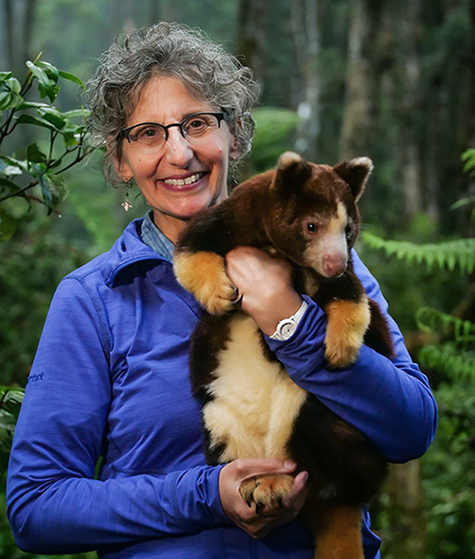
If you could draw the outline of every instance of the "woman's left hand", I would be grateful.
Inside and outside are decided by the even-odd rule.
[[[241,306],[242,310],[251,316],[262,331],[267,335],[271,335],[275,332],[278,322],[293,315],[301,307],[302,299],[293,287],[291,266],[288,262],[274,258],[263,251],[252,247],[244,246],[232,250],[226,256],[227,273],[231,281],[242,297]]]
[[[295,470],[296,464],[275,459],[239,459],[225,465],[221,470],[219,480],[219,490],[222,507],[228,517],[238,526],[254,538],[263,538],[273,530],[295,518],[304,504],[307,493],[307,487],[308,473],[304,471],[300,472],[295,476],[290,493],[283,501],[281,506],[275,505],[257,513],[255,504],[247,505],[244,501],[239,491],[241,483],[256,476],[277,475],[289,475]]]

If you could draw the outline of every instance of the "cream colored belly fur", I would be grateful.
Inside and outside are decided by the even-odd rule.
[[[252,319],[243,313],[238,313],[232,318],[231,329],[231,339],[226,348],[220,355],[220,362],[216,372],[217,378],[211,383],[209,390],[215,399],[206,404],[203,409],[204,422],[210,433],[212,448],[224,442],[226,448],[221,458],[222,463],[239,458],[286,458],[286,444],[291,434],[293,423],[307,395],[306,391],[297,386],[278,362],[269,362],[261,352],[260,337],[257,327]]]

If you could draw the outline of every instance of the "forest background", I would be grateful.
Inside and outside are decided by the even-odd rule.
[[[243,176],[272,167],[283,150],[294,149],[314,161],[335,164],[350,157],[369,156],[376,165],[361,204],[364,225],[358,250],[378,279],[390,303],[390,311],[402,327],[410,350],[429,377],[440,408],[440,425],[434,444],[423,459],[394,467],[382,497],[373,507],[373,524],[384,540],[383,555],[386,559],[465,559],[475,556],[475,410],[474,383],[475,293],[473,232],[475,120],[475,0],[102,0],[4,0],[0,9],[0,71],[11,71],[23,83],[27,70],[25,61],[38,58],[85,81],[92,75],[99,56],[121,32],[162,20],[181,22],[201,28],[252,68],[262,85],[260,106],[256,111],[257,133],[251,157],[243,170]],[[133,208],[127,215],[122,210],[123,193],[105,187],[97,152],[66,171],[53,199],[42,185],[14,197],[7,187],[22,171],[11,162],[30,157],[30,171],[37,166],[52,130],[27,117],[19,134],[4,139],[0,152],[0,384],[24,388],[52,294],[62,276],[102,251],[107,250],[129,220],[144,213],[147,207],[131,192]],[[60,113],[81,108],[81,89],[73,79],[64,79],[55,104]],[[0,513],[0,559],[36,558],[17,549],[10,532],[3,504]],[[0,451],[6,448],[14,422],[12,391],[4,391],[0,406]],[[1,497],[3,501],[7,450],[2,459]],[[3,110],[0,131],[10,113]],[[32,102],[42,101],[31,90]],[[96,557],[93,553],[70,557]]]

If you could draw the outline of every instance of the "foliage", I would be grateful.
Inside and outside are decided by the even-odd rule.
[[[439,409],[439,426],[435,440],[430,450],[423,458],[423,483],[425,491],[427,518],[427,559],[462,559],[472,555],[475,544],[475,476],[473,468],[475,457],[475,397],[472,392],[475,381],[475,321],[473,315],[461,317],[426,306],[421,306],[416,313],[416,322],[418,329],[430,337],[431,342],[423,344],[417,354],[417,359],[425,370],[437,380],[435,394]],[[382,249],[389,255],[394,255],[406,263],[415,262],[426,265],[430,271],[436,263],[442,271],[446,269],[451,273],[472,274],[475,266],[475,246],[473,238],[452,240],[439,243],[416,244],[405,241],[386,241],[365,231],[362,237],[367,246],[377,249]],[[454,209],[474,202],[468,198],[453,205]],[[464,159],[471,162],[466,171],[475,168],[475,159],[469,159],[465,153]]]
[[[420,362],[432,370],[447,374],[449,378],[455,381],[460,380],[475,383],[475,352],[469,349],[475,341],[475,323],[457,318],[453,316],[428,307],[422,307],[417,312],[416,318],[419,328],[424,331],[438,334],[444,341],[438,344],[429,344],[420,349],[418,356]]]
[[[51,298],[55,289],[62,277],[85,262],[89,257],[88,249],[75,240],[73,226],[70,221],[65,235],[58,235],[57,231],[62,220],[45,216],[41,207],[37,205],[19,222],[16,236],[0,244],[0,306],[2,310],[0,317],[0,332],[2,339],[0,351],[0,365],[3,384],[14,383],[20,386],[24,386],[31,366]],[[81,236],[84,237],[84,232],[81,228]]]
[[[465,163],[463,170],[471,177],[475,177],[475,149],[473,148],[468,148],[470,149],[466,150],[462,156],[462,159]]]
[[[475,396],[469,386],[462,382],[448,384],[444,383],[436,392],[440,416],[438,432],[429,452],[422,458],[423,481],[428,519],[428,543],[426,559],[465,559],[472,556],[475,548],[475,470],[473,466],[475,459],[475,437],[473,429],[475,422]]]
[[[423,260],[420,265],[415,261],[397,257],[394,252],[390,258],[383,247],[377,249],[365,240],[371,236],[381,239],[385,236],[384,229],[366,226],[360,235],[357,249],[358,253],[383,287],[383,291],[390,305],[390,312],[395,318],[405,335],[408,343],[412,346],[415,337],[419,338],[416,316],[416,310],[422,307],[433,307],[450,314],[467,292],[467,275],[453,271],[434,262],[430,270]],[[438,240],[437,231],[432,220],[427,215],[420,215],[403,231],[393,237],[404,245],[409,242],[419,248],[427,244],[436,244],[433,240]],[[457,264],[455,270],[460,270]],[[427,334],[425,338],[431,337]]]
[[[13,438],[13,434],[23,398],[23,389],[6,386],[0,386],[0,473],[5,471],[7,468],[9,455]]]
[[[375,105],[371,127],[372,141],[362,155],[369,155],[376,164],[371,186],[361,201],[366,221],[380,224],[379,237],[410,239],[416,244],[436,241],[434,236],[412,235],[404,216],[403,167],[399,158],[407,130],[417,144],[414,154],[419,167],[417,186],[424,201],[422,211],[434,217],[437,226],[451,241],[460,224],[449,209],[454,200],[464,197],[457,205],[474,204],[467,183],[459,180],[459,147],[464,138],[473,137],[473,89],[470,84],[473,26],[470,16],[470,2],[433,2],[421,0],[420,10],[412,10],[414,3],[407,1],[381,3],[384,23],[371,39],[377,53],[376,86],[370,90]],[[9,240],[0,244],[0,305],[3,311],[0,326],[0,362],[4,384],[12,380],[24,384],[52,292],[62,275],[109,244],[114,236],[114,225],[124,222],[115,192],[105,192],[100,178],[89,171],[82,173],[80,164],[74,176],[68,175],[69,198],[61,207],[62,220],[54,209],[46,225],[43,194],[39,183],[28,192],[36,198],[16,197],[0,202],[0,229]],[[31,25],[32,52],[45,51],[50,62],[87,79],[96,64],[94,60],[124,28],[146,25],[160,19],[201,26],[208,34],[239,55],[240,34],[236,16],[242,3],[235,0],[172,1],[90,0],[52,0],[37,3],[37,21]],[[468,557],[473,555],[473,509],[466,505],[469,499],[473,504],[473,451],[453,452],[441,386],[437,393],[441,414],[439,433],[431,450],[424,459],[430,537],[430,559]],[[393,313],[410,342],[417,324],[412,310],[427,305],[449,314],[462,297],[468,281],[456,262],[453,273],[434,260],[429,272],[423,257],[421,267],[396,258],[385,260],[383,250],[374,250],[366,243],[358,249],[385,289]],[[346,76],[349,65],[354,2],[336,0],[319,5],[321,40],[319,76],[321,87],[321,108],[318,159],[332,164],[340,160],[339,145],[342,116],[348,96]],[[266,43],[262,104],[296,111],[300,98],[300,83],[295,61],[295,43],[291,22],[292,3],[269,1],[265,29],[253,26]],[[18,160],[27,160],[20,147],[36,142],[40,151],[49,155],[49,128],[20,122],[14,133],[6,138],[0,151]],[[281,150],[294,148],[292,125],[281,137],[286,139],[277,151],[259,155],[261,131],[264,150],[267,141],[273,140],[281,124],[277,113],[277,128],[261,122],[257,111],[258,133],[251,161],[257,171],[274,165]],[[61,91],[53,104],[47,95],[41,102],[55,106],[63,115],[78,105],[76,82],[60,77]],[[15,559],[28,556],[15,548],[6,519],[0,516],[0,557]],[[447,394],[454,392],[453,405],[464,403],[474,386],[460,376],[447,376]],[[419,77],[414,105],[407,105],[405,69],[412,69]],[[26,187],[29,173],[13,168],[19,174],[0,177]],[[438,348],[450,341],[450,332],[428,334],[436,339]],[[4,43],[0,53],[0,67],[12,69]],[[47,138],[16,141],[20,132],[30,135],[36,130]],[[416,36],[408,32],[409,17],[417,12]],[[415,57],[409,60],[405,54],[412,39],[416,42]],[[36,118],[45,118],[34,108],[23,111]],[[18,94],[18,85],[11,81],[9,95]],[[5,11],[0,11],[0,24],[6,29]],[[469,164],[475,154],[469,151],[463,164]],[[109,208],[118,206],[117,216]],[[54,196],[66,196],[65,189]],[[69,118],[78,123],[82,116]],[[14,47],[22,53],[19,41]],[[59,134],[57,144],[64,143]],[[458,384],[464,386],[455,394]]]
[[[434,370],[446,375],[454,380],[460,379],[475,382],[475,323],[468,319],[464,320],[429,307],[423,306],[417,311],[416,318],[417,326],[423,331],[435,334],[438,340],[435,344],[426,345],[419,351],[418,356],[419,361],[430,370]],[[451,272],[458,270],[462,273],[471,274],[475,269],[475,238],[467,238],[435,243],[426,243],[418,245],[407,241],[385,240],[365,230],[362,234],[362,241],[372,248],[384,250],[388,256],[394,255],[398,258],[410,263],[415,260],[419,264],[424,263],[430,271],[436,263],[441,269],[446,268]],[[466,168],[467,173],[475,166],[475,158],[470,159],[466,156],[474,150],[467,150],[463,157],[470,163]],[[470,202],[466,199],[460,204],[454,204],[454,209]]]
[[[416,325],[422,331],[435,334],[438,339],[437,344],[425,344],[418,353],[418,359],[422,365],[432,370],[447,374],[453,379],[462,378],[475,382],[475,352],[470,349],[475,341],[475,324],[468,320],[461,320],[451,315],[423,305],[416,313]],[[475,270],[475,238],[459,239],[437,243],[416,244],[408,241],[386,240],[365,230],[361,235],[363,242],[373,249],[383,249],[389,257],[393,255],[409,264],[414,261],[418,264],[425,264],[430,272],[435,264],[441,269],[446,268],[449,272],[457,271],[469,274]]]
[[[0,129],[0,146],[4,149],[8,139],[10,146],[14,141],[13,135],[19,136],[20,140],[33,134],[32,128],[47,131],[48,139],[44,146],[36,141],[30,143],[26,148],[22,159],[15,157],[15,153],[0,153],[0,240],[8,239],[14,234],[19,216],[23,217],[26,213],[10,203],[13,199],[21,199],[27,202],[26,210],[30,209],[33,202],[45,204],[50,215],[67,197],[67,189],[62,175],[65,171],[83,160],[92,149],[86,142],[88,132],[85,123],[85,111],[79,109],[62,112],[54,105],[60,89],[60,80],[68,80],[82,87],[82,82],[72,74],[59,70],[49,63],[41,60],[39,56],[34,62],[26,61],[27,73],[22,85],[12,72],[0,72],[0,109],[2,113]],[[32,88],[35,83],[41,98],[47,100],[39,102],[26,100],[26,96]]]
[[[294,149],[295,131],[299,121],[298,115],[293,111],[286,109],[266,107],[255,110],[253,114],[256,124],[256,132],[253,144],[253,150],[250,157],[251,161],[256,172],[262,172],[274,167],[279,157],[283,151]]]
[[[368,231],[363,231],[361,234],[362,240],[372,248],[377,249],[383,249],[389,257],[394,255],[399,259],[405,260],[410,263],[414,261],[419,264],[425,264],[430,271],[436,263],[440,268],[446,268],[450,271],[454,271],[458,267],[462,273],[472,273],[475,269],[475,238],[459,239],[437,243],[428,243],[421,245],[406,241],[386,240]]]

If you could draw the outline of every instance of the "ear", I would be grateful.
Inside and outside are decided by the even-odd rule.
[[[373,168],[373,162],[368,157],[360,157],[343,162],[333,167],[333,171],[337,174],[349,185],[354,197],[355,201],[358,201],[363,193],[365,187],[369,176]]]
[[[243,149],[242,150],[242,145],[239,139],[233,135],[231,139],[229,150],[229,155],[231,159],[235,160],[239,159],[242,155]]]
[[[302,185],[312,174],[311,168],[307,161],[302,158],[299,154],[289,151],[282,154],[279,159],[277,164],[275,177],[271,188],[275,190],[283,189],[287,189],[290,182],[294,186]]]

